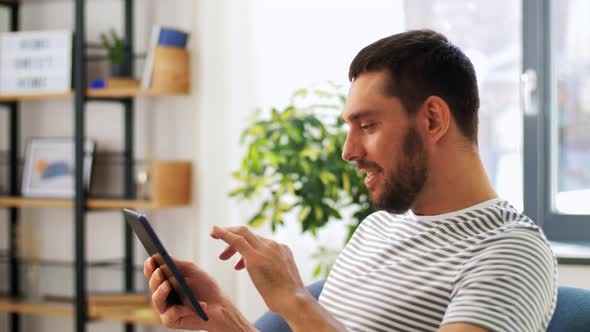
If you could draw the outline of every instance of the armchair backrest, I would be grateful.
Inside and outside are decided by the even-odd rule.
[[[554,314],[547,330],[547,332],[586,331],[590,330],[590,290],[570,287],[559,287],[558,292],[556,308]]]
[[[569,287],[559,287],[556,307],[555,312],[549,325],[547,332],[581,332],[590,330],[590,291],[584,289]],[[255,327],[261,332],[289,332],[291,331],[286,322],[279,316],[272,312],[266,312],[260,319],[255,322]],[[318,299],[326,280],[322,280],[307,287],[316,299]]]

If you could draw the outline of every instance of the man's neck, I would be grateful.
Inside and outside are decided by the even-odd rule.
[[[458,153],[452,158],[445,157],[443,160],[433,162],[438,162],[437,167],[430,167],[431,170],[436,169],[436,172],[431,171],[428,175],[428,179],[412,210],[416,215],[437,215],[457,211],[497,197],[497,196],[488,178],[478,153],[479,152],[475,151],[472,153]]]

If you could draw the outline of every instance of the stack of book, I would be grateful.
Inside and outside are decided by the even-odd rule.
[[[147,56],[144,70],[141,81],[141,87],[147,89],[152,89],[162,91],[181,91],[188,92],[189,88],[189,58],[187,48],[189,33],[173,28],[156,25],[152,30],[149,51]]]

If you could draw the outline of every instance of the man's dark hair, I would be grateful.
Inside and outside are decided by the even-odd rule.
[[[473,65],[466,55],[457,47],[450,43],[444,35],[430,30],[413,30],[387,37],[373,43],[360,51],[350,65],[349,78],[351,82],[364,72],[373,72],[385,70],[391,76],[384,92],[388,95],[399,97],[404,108],[411,114],[415,113],[428,96],[437,96],[443,99],[448,105],[455,120],[463,135],[477,144],[477,133],[479,100],[477,82]]]

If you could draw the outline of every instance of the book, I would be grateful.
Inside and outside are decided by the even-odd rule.
[[[151,78],[153,70],[154,52],[156,46],[157,46],[159,38],[159,34],[161,27],[160,25],[154,25],[151,32],[150,41],[149,45],[148,52],[144,66],[144,70],[142,76],[141,83],[141,87],[148,89],[151,85]]]

